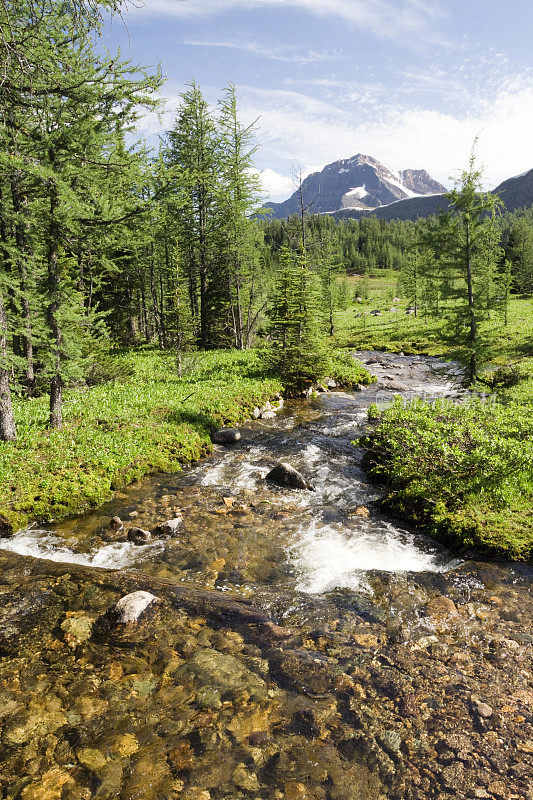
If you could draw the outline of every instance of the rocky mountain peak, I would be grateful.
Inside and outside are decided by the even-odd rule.
[[[409,169],[397,174],[391,171],[372,156],[359,153],[349,158],[327,164],[321,171],[310,175],[302,182],[302,191],[304,203],[309,213],[334,213],[347,209],[362,210],[372,210],[414,196],[440,193],[446,190],[424,170]],[[299,212],[300,204],[299,192],[295,192],[292,197],[282,203],[269,205],[275,217],[283,218]]]

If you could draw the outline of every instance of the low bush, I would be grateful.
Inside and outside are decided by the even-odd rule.
[[[334,350],[330,364],[330,375],[338,385],[346,389],[353,388],[359,384],[368,385],[376,380],[363,365],[355,359],[349,350],[339,350]]]

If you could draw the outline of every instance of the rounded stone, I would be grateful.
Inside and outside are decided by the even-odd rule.
[[[458,616],[458,612],[454,602],[449,598],[445,596],[435,596],[425,606],[426,615],[432,617],[454,617]]]
[[[141,544],[150,541],[151,537],[151,532],[137,527],[133,527],[128,530],[127,536],[128,540],[133,542],[137,544]]]
[[[123,624],[129,624],[137,622],[142,614],[154,603],[160,600],[150,593],[145,591],[136,591],[121,598],[114,607],[113,611],[116,616],[116,622]]]
[[[239,430],[235,428],[222,428],[212,434],[211,438],[213,443],[225,445],[234,444],[241,440],[241,434]]]
[[[267,474],[266,479],[271,482],[285,488],[304,489],[312,490],[311,486],[301,473],[289,464],[284,462],[280,462]]]

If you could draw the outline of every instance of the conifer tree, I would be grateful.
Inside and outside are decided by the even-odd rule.
[[[329,361],[325,349],[319,321],[320,309],[320,290],[316,274],[309,269],[302,241],[296,254],[287,246],[283,246],[280,253],[280,265],[269,312],[269,340],[263,357],[267,366],[279,375],[288,390],[294,392],[303,389],[326,374],[329,367]]]
[[[513,283],[517,291],[529,295],[533,294],[533,227],[529,224],[524,216],[520,216],[514,221],[510,229],[508,241],[506,247],[506,258],[510,261],[513,274]]]
[[[15,257],[11,257],[11,273],[19,279],[13,295],[21,304],[24,320],[21,328],[29,376],[32,366],[33,322],[28,294],[32,287],[23,268],[33,267],[31,278],[40,296],[46,296],[42,360],[50,377],[50,426],[58,428],[62,423],[62,389],[77,371],[76,364],[91,316],[85,303],[83,273],[84,265],[94,260],[88,243],[97,241],[92,232],[98,227],[104,232],[113,222],[114,197],[107,193],[106,179],[111,171],[125,168],[128,159],[119,164],[110,161],[110,144],[116,131],[135,119],[135,107],[148,103],[148,94],[159,85],[159,77],[133,77],[131,66],[111,57],[94,55],[91,37],[98,25],[97,3],[90,9],[82,4],[51,3],[45,15],[39,14],[39,3],[16,0],[21,15],[12,35],[15,50],[22,34],[19,28],[22,20],[31,23],[23,61],[18,56],[10,59],[0,93],[1,132],[5,145],[0,154],[0,177],[11,186]],[[82,335],[76,343],[78,329]]]
[[[483,193],[481,185],[481,172],[475,167],[475,157],[472,152],[468,169],[463,172],[454,189],[446,195],[451,207],[451,213],[441,215],[439,229],[433,229],[438,235],[433,239],[434,249],[438,254],[448,279],[446,288],[447,298],[451,300],[449,311],[454,323],[452,342],[466,348],[470,382],[474,381],[477,375],[479,358],[488,343],[480,328],[481,323],[497,305],[496,278],[496,268],[502,254],[500,246],[496,218],[501,202],[494,193]]]
[[[260,233],[250,218],[260,207],[261,191],[258,174],[253,171],[253,157],[258,147],[254,143],[254,124],[245,127],[239,122],[235,87],[230,83],[220,104],[219,124],[221,153],[220,157],[223,188],[221,195],[221,243],[223,255],[227,263],[228,290],[234,346],[240,350],[250,346],[252,323],[256,316],[254,312],[258,302],[258,274],[260,243]]]
[[[220,167],[218,134],[215,122],[201,91],[193,80],[181,97],[181,103],[173,129],[167,133],[168,143],[166,154],[167,163],[173,170],[174,184],[179,192],[181,201],[178,213],[178,238],[189,283],[189,290],[193,315],[198,319],[199,329],[198,339],[202,349],[214,346],[221,335],[220,324],[225,321],[228,300],[227,295],[227,277],[224,264],[220,264],[217,257],[217,246],[220,218]]]
[[[318,238],[315,243],[315,236],[312,237],[312,241],[315,246],[313,252],[316,269],[321,289],[321,301],[323,319],[330,337],[334,335],[334,313],[339,297],[339,289],[338,280],[340,269],[340,256],[337,244],[328,228],[318,234]]]

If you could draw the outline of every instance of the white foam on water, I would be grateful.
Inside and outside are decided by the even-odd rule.
[[[66,546],[60,537],[38,529],[27,529],[10,538],[0,538],[0,549],[21,555],[63,563],[69,563],[101,568],[118,569],[127,567],[149,552],[153,553],[163,545],[159,542],[139,546],[129,542],[115,543],[103,546],[89,553],[77,553]]]
[[[342,530],[314,521],[310,525],[301,527],[291,548],[291,559],[298,573],[297,589],[308,594],[319,594],[341,588],[358,590],[365,587],[365,572],[372,570],[391,572],[446,572],[451,565],[441,564],[436,554],[423,552],[408,534],[401,533],[387,522],[379,531],[362,521],[360,530]]]
[[[246,457],[240,452],[227,454],[223,460],[212,466],[208,463],[198,483],[204,486],[224,487],[230,486],[234,489],[252,490],[257,488],[257,483],[262,482],[272,467],[267,465],[259,465],[252,459],[259,458],[264,455],[264,450],[258,447],[249,449]]]
[[[321,448],[316,445],[312,444],[308,444],[302,452],[300,456],[304,459],[304,463],[309,466],[312,466],[316,464],[324,458],[324,454]]]
[[[443,384],[439,383],[423,383],[413,387],[410,391],[415,394],[425,395],[426,397],[447,396],[457,395],[458,391],[457,387],[453,382],[448,382]]]
[[[233,464],[233,469],[228,473],[227,481],[234,489],[247,489],[249,490],[256,489],[258,483],[263,481],[272,468],[271,466],[261,466],[248,461],[243,461],[239,463],[237,470],[235,468],[237,464]]]
[[[200,485],[207,486],[215,486],[223,483],[224,475],[228,467],[227,461],[222,461],[214,467],[209,467],[199,481]]]
[[[324,427],[321,429],[321,433],[327,436],[340,436],[344,434],[347,434],[351,431],[355,431],[359,426],[362,420],[367,420],[367,411],[366,409],[354,415],[347,421],[338,424],[331,427]]]

